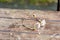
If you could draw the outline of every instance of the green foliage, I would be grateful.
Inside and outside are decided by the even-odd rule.
[[[31,4],[35,4],[35,0],[29,0],[30,5]]]
[[[0,0],[1,3],[12,3],[23,4],[27,4],[34,5],[38,5],[42,3],[44,4],[47,3],[52,3],[57,1],[55,0]]]
[[[20,0],[19,3],[21,4],[25,4],[25,0]]]
[[[29,4],[32,5],[38,5],[39,4],[39,0],[29,0]]]
[[[1,3],[5,3],[8,2],[9,3],[13,1],[11,0],[0,0]]]

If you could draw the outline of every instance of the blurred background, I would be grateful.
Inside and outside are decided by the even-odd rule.
[[[33,9],[42,10],[57,10],[57,0],[0,0],[0,8],[6,8],[19,9],[32,9],[35,10]]]

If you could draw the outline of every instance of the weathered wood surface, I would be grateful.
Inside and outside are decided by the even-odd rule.
[[[37,18],[45,18],[46,19],[47,25],[46,24],[45,31],[44,30],[42,34],[44,34],[44,35],[37,35],[37,34],[36,35],[34,34],[33,35],[28,33],[28,34],[24,34],[25,33],[19,34],[22,40],[25,40],[23,38],[30,38],[30,40],[33,40],[33,39],[35,40],[37,40],[37,39],[40,40],[41,37],[41,40],[44,40],[45,39],[45,40],[48,40],[50,38],[50,36],[46,36],[45,34],[49,35],[48,34],[60,33],[60,12],[57,12],[57,11],[41,11],[41,10],[28,10],[26,9],[26,10],[18,10],[18,9],[0,9],[0,30],[3,30],[4,31],[5,30],[17,31],[17,32],[34,32],[34,31],[25,28],[25,27],[22,26],[23,23],[25,25],[29,27],[33,27],[34,25],[37,21],[33,18],[33,16],[31,15],[36,14],[37,15]],[[0,34],[2,34],[2,35],[0,35],[0,36],[2,36],[2,37],[0,37],[0,39],[2,38],[3,39],[4,37],[7,37],[4,40],[7,38],[11,40],[15,40],[11,38],[11,37],[9,37],[9,32],[8,33],[6,33],[8,36],[2,36],[3,34],[6,35],[4,34],[5,32],[2,32],[0,31]],[[14,24],[17,25],[17,28],[9,28],[9,27],[14,27],[10,25],[13,25]],[[18,28],[18,25],[19,25],[19,28]],[[16,33],[16,35],[19,35]],[[22,23],[22,21],[24,22]],[[34,39],[35,37],[36,39]],[[29,40],[29,39],[26,39]],[[59,39],[56,39],[59,40]],[[23,20],[23,19],[25,19]],[[43,36],[45,36],[43,37]],[[45,38],[45,37],[47,37]],[[53,38],[53,39],[55,39]],[[32,38],[32,39],[31,39]]]
[[[58,20],[56,21],[60,20],[60,13],[55,11],[46,11],[34,10],[23,10],[11,9],[0,9],[0,26],[8,26],[10,24],[17,22],[20,24],[22,24],[22,18],[29,19],[33,19],[32,15],[35,14],[37,15],[37,18],[42,18],[42,17],[47,19],[48,20]],[[28,24],[28,22],[32,22],[32,23],[36,21],[32,20],[24,20],[24,23]]]

